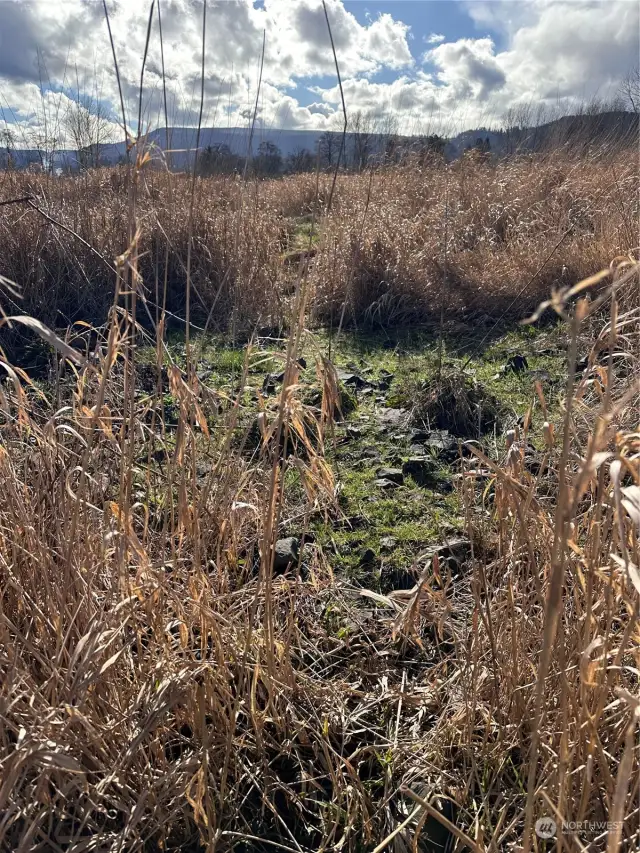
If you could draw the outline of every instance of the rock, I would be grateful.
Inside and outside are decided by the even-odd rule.
[[[360,458],[365,459],[380,460],[380,454],[378,450],[374,448],[365,448],[361,451]]]
[[[347,436],[352,439],[356,439],[362,436],[362,429],[358,427],[354,426],[348,426],[346,430]]]
[[[399,487],[399,484],[387,479],[382,478],[374,480],[374,486],[378,488],[385,489],[394,489]]]
[[[505,375],[510,372],[517,373],[525,372],[528,368],[528,362],[526,356],[518,354],[514,354],[509,357],[506,362],[494,378],[498,378]]]
[[[279,540],[275,543],[273,568],[274,572],[284,572],[291,566],[297,563],[299,559],[300,541],[295,537],[287,537]]]
[[[380,547],[385,550],[389,551],[394,549],[397,545],[397,539],[391,536],[385,536],[380,539]]]
[[[418,576],[412,567],[402,568],[382,567],[380,581],[380,585],[383,592],[386,593],[398,590],[409,590],[413,589],[417,582]]]
[[[379,419],[381,424],[386,427],[397,427],[403,425],[408,416],[407,411],[401,409],[391,408],[386,409],[380,414]]]
[[[376,475],[378,479],[388,480],[398,485],[402,485],[404,481],[404,475],[402,470],[398,468],[387,468],[383,467],[376,470]]]
[[[411,444],[409,450],[411,455],[420,457],[421,456],[425,456],[427,453],[427,449],[424,445],[420,444]]]
[[[380,371],[380,376],[379,380],[377,384],[378,389],[383,391],[388,390],[391,386],[392,382],[396,375],[385,370],[382,371]]]
[[[412,444],[424,444],[429,438],[433,434],[426,430],[422,429],[415,429],[410,432],[409,439]]]
[[[435,473],[436,465],[428,456],[413,456],[404,462],[402,468],[402,472],[404,476],[411,476],[414,481],[419,485],[424,486],[435,484],[437,480]]]
[[[345,371],[340,369],[336,371],[338,379],[343,385],[357,389],[361,389],[367,387],[371,387],[371,383],[366,380],[357,374]]]
[[[276,383],[274,377],[271,376],[271,374],[267,374],[263,380],[262,389],[263,394],[270,394],[275,392],[276,388]]]
[[[376,563],[377,559],[375,552],[370,548],[366,548],[362,553],[360,559],[360,566],[369,566]]]
[[[470,557],[472,552],[471,541],[465,537],[455,537],[442,544],[430,547],[424,555],[431,560],[437,554],[442,568],[443,563],[448,567],[453,575],[459,575],[461,568]]]
[[[305,358],[304,357],[300,357],[297,362],[299,367],[302,369],[306,369],[307,367],[307,362]]]
[[[435,480],[434,484],[431,488],[435,491],[437,491],[442,494],[450,494],[453,490],[453,486],[452,482],[442,477],[440,477]]]
[[[515,354],[510,357],[505,365],[505,369],[517,373],[523,372],[528,370],[528,362],[526,356],[519,354]]]
[[[529,371],[529,375],[534,379],[536,379],[542,382],[549,382],[552,378],[551,374],[548,370],[544,369],[537,369]]]
[[[445,429],[440,431],[433,431],[429,433],[424,443],[428,449],[432,451],[438,458],[446,462],[452,462],[457,460],[459,455],[457,440]]]

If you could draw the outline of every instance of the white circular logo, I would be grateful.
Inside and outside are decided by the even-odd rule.
[[[556,836],[557,828],[556,821],[549,817],[538,818],[535,824],[535,832],[538,837],[542,839],[550,839]]]

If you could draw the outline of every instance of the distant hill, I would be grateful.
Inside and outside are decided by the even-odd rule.
[[[488,138],[491,153],[501,156],[519,152],[551,150],[566,146],[576,146],[581,147],[613,144],[617,145],[637,142],[639,134],[639,118],[637,114],[621,111],[613,111],[591,115],[566,116],[538,126],[495,131],[483,128],[462,132],[448,141],[446,154],[453,159],[459,157],[467,148],[475,147],[480,139],[485,145]]]
[[[197,135],[197,128],[187,127],[173,127],[168,129],[160,128],[149,133],[148,140],[157,150],[166,150],[168,137],[171,162],[174,168],[184,168],[192,163],[196,149]],[[256,128],[251,141],[251,154],[255,156],[261,143],[270,143],[277,146],[282,156],[286,157],[302,150],[315,152],[321,131],[290,130]],[[201,128],[199,144],[201,152],[210,146],[214,148],[227,146],[231,153],[245,158],[249,150],[250,134],[249,128]],[[106,163],[118,163],[125,155],[125,143],[101,146],[100,157]]]
[[[479,147],[499,157],[519,152],[551,150],[566,146],[585,147],[634,143],[639,137],[639,118],[637,114],[619,111],[589,115],[566,116],[539,126],[498,130],[483,128],[467,130],[441,143],[446,159],[457,159],[469,148]],[[224,149],[236,158],[255,157],[263,143],[275,146],[284,160],[306,150],[315,156],[320,138],[324,135],[321,131],[256,128],[250,143],[250,129],[236,128],[201,128],[199,141],[200,151]],[[149,133],[148,140],[159,157],[167,157],[173,169],[185,170],[194,164],[198,129],[191,127],[173,127],[168,129],[160,128]],[[0,168],[6,167],[9,155],[17,169],[43,163],[42,153],[34,150],[22,149],[9,153],[0,150]],[[366,142],[366,160],[376,159],[389,149],[391,137],[379,134],[368,134]],[[126,158],[125,142],[99,146],[100,163],[113,166]],[[52,155],[51,165],[54,169],[77,168],[80,159],[74,150],[61,150]],[[348,165],[353,165],[363,153],[362,140],[357,134],[347,133],[345,146]],[[396,155],[425,145],[425,137],[394,137],[393,146]],[[334,159],[341,139],[341,133],[333,133]]]

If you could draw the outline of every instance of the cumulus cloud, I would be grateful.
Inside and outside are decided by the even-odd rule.
[[[610,96],[638,56],[639,4],[622,0],[489,0],[470,0],[462,5],[478,29],[478,37],[448,40],[438,32],[424,34],[422,65],[413,58],[410,47],[414,34],[401,19],[400,6],[389,2],[389,11],[361,22],[338,0],[326,0],[349,111],[363,110],[379,116],[393,113],[407,132],[418,124],[472,126],[497,122],[509,107],[526,102],[558,103],[568,110],[583,98]],[[266,0],[259,5],[250,0],[208,0],[204,123],[225,126],[244,125],[254,109],[263,37],[266,33],[263,77],[257,113],[262,124],[320,130],[331,126],[333,113],[341,110],[333,57],[321,0]],[[48,110],[59,117],[72,105],[78,88],[112,110],[111,122],[120,122],[118,91],[101,3],[84,0],[30,0],[26,2],[0,2],[0,114],[15,132],[36,134],[53,125]],[[164,41],[164,84],[156,5],[142,95],[142,114],[144,125],[164,125],[163,84],[167,90],[169,124],[192,125],[198,120],[203,0],[160,0]],[[130,127],[136,124],[149,3],[107,0]],[[309,91],[314,94],[314,102],[305,106]]]
[[[461,39],[455,42],[441,44],[427,53],[425,59],[430,61],[439,68],[438,79],[462,98],[476,97],[480,100],[486,100],[492,93],[505,85],[506,77],[494,54],[494,42],[488,38],[481,39]]]

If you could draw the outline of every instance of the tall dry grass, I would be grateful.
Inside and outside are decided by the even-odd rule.
[[[0,846],[9,850],[430,850],[443,827],[471,850],[543,849],[532,824],[540,816],[593,823],[585,831],[558,832],[558,849],[636,849],[640,776],[637,745],[640,446],[638,435],[638,274],[632,259],[616,266],[596,300],[554,305],[570,317],[565,413],[553,424],[542,395],[532,398],[532,415],[545,418],[546,449],[536,474],[525,465],[527,430],[509,435],[501,458],[468,461],[460,492],[474,552],[466,578],[455,584],[436,558],[428,562],[414,591],[370,598],[333,573],[328,556],[308,545],[308,575],[273,577],[273,547],[288,508],[287,469],[296,466],[307,488],[300,514],[332,509],[336,483],[321,450],[335,404],[335,374],[326,359],[318,363],[323,402],[311,409],[300,401],[296,363],[308,317],[378,321],[431,315],[446,275],[445,311],[523,312],[562,278],[597,270],[606,258],[632,246],[633,204],[628,163],[604,164],[521,161],[497,166],[467,162],[422,173],[400,170],[340,181],[332,210],[323,221],[313,267],[291,271],[283,264],[288,218],[314,211],[315,178],[299,177],[250,187],[215,180],[198,182],[194,221],[185,222],[181,180],[142,170],[134,196],[115,171],[55,182],[9,175],[2,192],[33,192],[56,219],[64,220],[118,269],[117,278],[78,240],[15,210],[2,214],[3,273],[23,286],[26,307],[54,323],[54,309],[108,317],[105,347],[94,362],[77,365],[70,395],[57,406],[6,364],[2,390],[0,524]],[[248,322],[287,319],[290,331],[282,393],[262,418],[263,452],[249,460],[232,441],[245,400],[242,380],[233,398],[223,397],[168,361],[159,322],[156,374],[145,389],[136,384],[134,315],[131,292],[162,293],[164,243],[170,241],[172,299],[179,301],[188,241],[193,237],[193,280],[207,306],[224,284],[216,309],[220,323],[239,313]],[[601,335],[609,356],[597,345],[585,370],[576,375],[577,341]],[[171,427],[162,405],[167,386],[179,406]],[[543,276],[518,295],[566,231]],[[283,457],[275,451],[295,432],[300,452]],[[350,630],[337,633],[326,613],[338,613]],[[608,834],[592,822],[610,821]]]
[[[291,320],[291,300],[300,250],[307,248],[300,218],[317,221],[309,272],[312,316],[319,322],[331,323],[344,312],[349,324],[387,325],[438,318],[443,304],[449,316],[474,317],[481,315],[521,317],[549,293],[551,287],[570,285],[637,243],[637,159],[631,150],[571,159],[563,152],[492,162],[472,152],[456,163],[411,164],[340,178],[327,213],[332,176],[311,174],[247,183],[232,177],[198,178],[193,213],[190,217],[191,177],[158,170],[145,170],[137,189],[140,271],[148,301],[163,304],[163,283],[167,282],[167,308],[184,316],[188,248],[192,236],[190,270],[194,290],[193,309],[209,319],[213,327],[269,325]],[[0,175],[0,198],[32,195],[41,209],[76,233],[99,254],[25,205],[0,207],[0,240],[3,275],[22,284],[25,310],[58,327],[74,320],[103,322],[113,297],[114,277],[108,266],[129,241],[129,203],[125,169],[91,171],[81,176],[57,178],[8,172]]]

